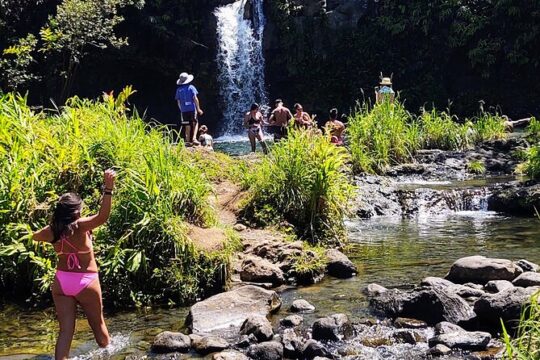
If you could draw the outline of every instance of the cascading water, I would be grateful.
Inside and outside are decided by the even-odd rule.
[[[223,108],[223,117],[222,134],[228,136],[243,134],[243,114],[248,111],[252,102],[257,102],[262,105],[267,103],[267,97],[265,89],[265,61],[263,53],[263,34],[266,21],[263,10],[263,0],[240,0],[228,5],[217,8],[214,13],[217,19],[218,53],[217,51],[218,80]],[[251,19],[246,16],[246,6],[251,9]]]

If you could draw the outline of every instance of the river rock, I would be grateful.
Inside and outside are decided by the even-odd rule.
[[[317,357],[326,357],[331,358],[332,356],[330,352],[320,343],[317,341],[310,339],[305,342],[304,345],[303,349],[302,354],[305,359],[313,359]]]
[[[519,266],[523,271],[524,272],[538,272],[538,271],[540,268],[540,266],[537,264],[531,262],[524,259],[521,259],[515,262],[517,266]]]
[[[205,336],[192,342],[192,346],[196,352],[202,355],[206,355],[215,352],[219,352],[224,350],[229,347],[229,343],[224,339],[219,337],[213,336]]]
[[[302,355],[303,345],[303,339],[297,335],[293,329],[286,329],[282,335],[282,341],[285,358],[291,358],[295,359],[300,357]]]
[[[213,355],[212,359],[215,360],[250,360],[247,356],[240,352],[235,350],[227,350]]]
[[[396,328],[420,329],[427,328],[427,323],[423,321],[415,319],[405,318],[399,317],[395,319],[393,323]]]
[[[465,331],[463,328],[455,324],[449,322],[443,321],[444,322],[437,323],[435,326],[434,330],[436,335],[447,334],[457,332],[461,332]]]
[[[281,300],[275,291],[266,290],[256,286],[248,285],[237,289],[213,296],[192,306],[189,314],[186,320],[186,323],[192,332],[216,335],[221,335],[227,338],[232,338],[236,337],[240,330],[241,326],[249,316],[256,315],[266,316],[278,310],[281,305]]]
[[[307,301],[303,299],[298,299],[294,301],[293,302],[290,309],[292,312],[305,313],[309,313],[315,311],[315,306],[314,306]]]
[[[430,324],[434,324],[443,321],[449,321],[453,323],[457,323],[467,321],[475,317],[474,311],[466,301],[456,294],[443,287],[422,287],[420,288],[404,292],[394,289],[384,292],[380,296],[370,299],[370,306],[376,310],[382,312],[387,316],[394,318],[399,317],[407,317],[422,320]]]
[[[242,262],[240,275],[241,281],[261,283],[270,283],[274,286],[278,286],[285,283],[285,279],[283,271],[276,265],[262,258],[254,256],[249,256]]]
[[[301,325],[303,321],[303,317],[299,315],[290,315],[285,318],[280,320],[280,322],[281,326],[288,327],[296,327]]]
[[[283,345],[276,341],[268,341],[270,342],[265,342],[258,344],[253,345],[249,348],[248,352],[248,356],[253,359],[262,360],[281,360],[283,357]]]
[[[364,289],[364,293],[369,297],[374,297],[379,295],[387,291],[388,289],[378,284],[373,283],[368,285]]]
[[[531,217],[536,215],[535,208],[540,210],[540,183],[536,184],[532,183],[525,183],[525,184],[516,182],[494,192],[488,199],[488,210],[490,210],[505,213],[510,215]]]
[[[539,289],[536,287],[523,288],[519,287],[512,287],[514,288],[507,289],[495,294],[487,294],[477,300],[474,306],[474,310],[480,320],[487,325],[490,325],[497,329],[501,328],[499,318],[508,323],[513,320],[519,320],[522,307],[530,303],[530,297]]]
[[[524,272],[511,282],[515,286],[525,287],[536,286],[540,286],[540,273],[534,272]]]
[[[449,280],[455,283],[463,283],[470,282],[484,284],[492,280],[513,280],[521,273],[521,269],[516,264],[509,260],[501,259],[487,258],[483,256],[471,256],[459,259],[454,263],[446,277]]]
[[[432,347],[428,350],[428,354],[434,357],[443,356],[451,354],[452,350],[448,347],[442,344],[438,344],[433,347]]]
[[[329,275],[339,278],[349,278],[353,276],[357,273],[357,268],[347,256],[338,250],[334,249],[330,249],[326,251],[327,263],[327,270]]]
[[[491,335],[486,332],[481,332],[477,331],[473,332],[463,331],[459,331],[437,335],[430,339],[428,343],[430,347],[432,347],[438,344],[442,344],[452,349],[473,350],[485,350],[491,339]]]
[[[400,329],[392,333],[392,337],[398,342],[400,343],[404,343],[414,345],[423,340],[425,341],[425,338],[415,331],[408,329]]]
[[[503,280],[493,280],[488,282],[485,286],[485,290],[490,293],[496,293],[509,289],[513,288],[514,286],[511,281]]]
[[[454,285],[455,284],[450,281],[439,277],[426,277],[421,281],[420,285],[423,286],[429,286],[431,287],[435,286],[439,286],[446,287]]]
[[[238,223],[234,225],[233,229],[238,232],[242,232],[246,230],[247,230],[247,229],[246,225],[239,223]]]
[[[241,335],[249,335],[253,334],[256,338],[258,342],[262,342],[272,340],[274,333],[271,324],[266,317],[259,315],[253,315],[248,317],[242,325],[240,331]]]
[[[336,314],[323,318],[321,318],[315,321],[312,327],[312,338],[316,340],[323,340],[338,341],[344,338],[350,337],[354,332],[353,327],[348,318],[346,314]]]
[[[184,334],[177,332],[172,332],[166,331],[157,335],[151,347],[151,351],[157,353],[162,353],[179,352],[183,353],[188,352],[191,346],[191,341],[190,337]]]

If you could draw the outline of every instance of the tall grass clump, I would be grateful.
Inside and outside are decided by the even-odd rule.
[[[505,346],[505,351],[503,355],[503,359],[514,360],[535,360],[540,358],[540,305],[538,302],[539,293],[538,292],[532,296],[530,305],[526,306],[522,311],[518,327],[515,335],[512,339],[502,322],[503,334],[503,339]]]
[[[96,230],[94,244],[103,283],[105,302],[122,307],[144,304],[169,302],[184,303],[192,301],[214,287],[221,287],[228,262],[227,254],[209,254],[198,251],[187,237],[187,224],[209,225],[215,222],[215,215],[207,200],[212,187],[201,171],[189,161],[189,156],[183,148],[173,146],[163,134],[164,128],[150,128],[134,111],[132,115],[124,105],[132,90],[128,88],[116,98],[106,95],[102,101],[93,101],[76,98],[70,99],[64,108],[53,113],[35,112],[28,107],[24,98],[9,93],[0,97],[0,295],[18,299],[39,298],[47,294],[54,275],[56,257],[51,247],[31,242],[31,232],[47,224],[50,210],[62,193],[72,191],[79,193],[84,200],[87,214],[98,210],[103,170],[114,166],[118,174],[118,185],[115,191],[112,214],[107,224]]]
[[[491,140],[497,140],[506,138],[505,118],[497,113],[493,114],[482,111],[481,114],[468,122],[468,124],[472,124],[472,127],[474,135],[474,139],[475,143]]]
[[[249,196],[246,200],[243,212],[245,218],[260,225],[278,224],[283,221],[287,221],[294,226],[299,236],[317,244],[333,244],[344,239],[344,219],[353,189],[348,177],[348,166],[349,156],[344,148],[335,146],[324,136],[305,131],[291,129],[288,138],[275,145],[268,156],[263,159],[245,179],[245,185],[248,190]]]
[[[420,146],[420,128],[411,115],[401,103],[385,101],[372,107],[367,104],[358,106],[354,114],[349,120],[347,131],[354,166],[355,170],[371,173],[380,172],[390,166],[410,161],[414,153]]]
[[[471,133],[469,127],[461,125],[458,121],[457,117],[451,115],[446,112],[438,112],[435,108],[430,111],[422,109],[421,115],[417,118],[421,128],[421,147],[425,149],[432,149],[451,150],[466,149],[472,145]]]
[[[525,151],[525,162],[521,165],[521,169],[524,173],[530,177],[535,180],[540,179],[540,121],[533,117],[529,125],[526,130],[527,134],[527,139],[532,143],[533,143],[531,147]]]

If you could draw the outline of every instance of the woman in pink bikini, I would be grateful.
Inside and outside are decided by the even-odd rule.
[[[104,174],[104,191],[100,209],[97,215],[86,217],[81,217],[82,201],[78,194],[68,193],[61,196],[55,208],[50,225],[33,234],[33,240],[51,243],[58,255],[58,262],[56,275],[52,288],[52,293],[60,326],[60,331],[56,345],[55,360],[63,360],[68,358],[75,327],[77,304],[81,305],[92,329],[97,343],[100,347],[106,347],[111,340],[103,317],[101,288],[98,276],[98,269],[92,247],[92,230],[108,221],[111,210],[112,193],[116,175],[113,170],[106,170]]]

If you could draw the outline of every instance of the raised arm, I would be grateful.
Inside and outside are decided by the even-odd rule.
[[[105,223],[108,219],[110,215],[112,202],[112,192],[114,188],[116,173],[111,169],[105,171],[104,176],[104,191],[99,212],[95,215],[79,219],[77,223],[83,231],[88,231],[93,229]]]
[[[32,234],[32,238],[34,241],[43,242],[52,242],[54,237],[52,230],[50,227],[51,226],[47,226],[42,229]]]

